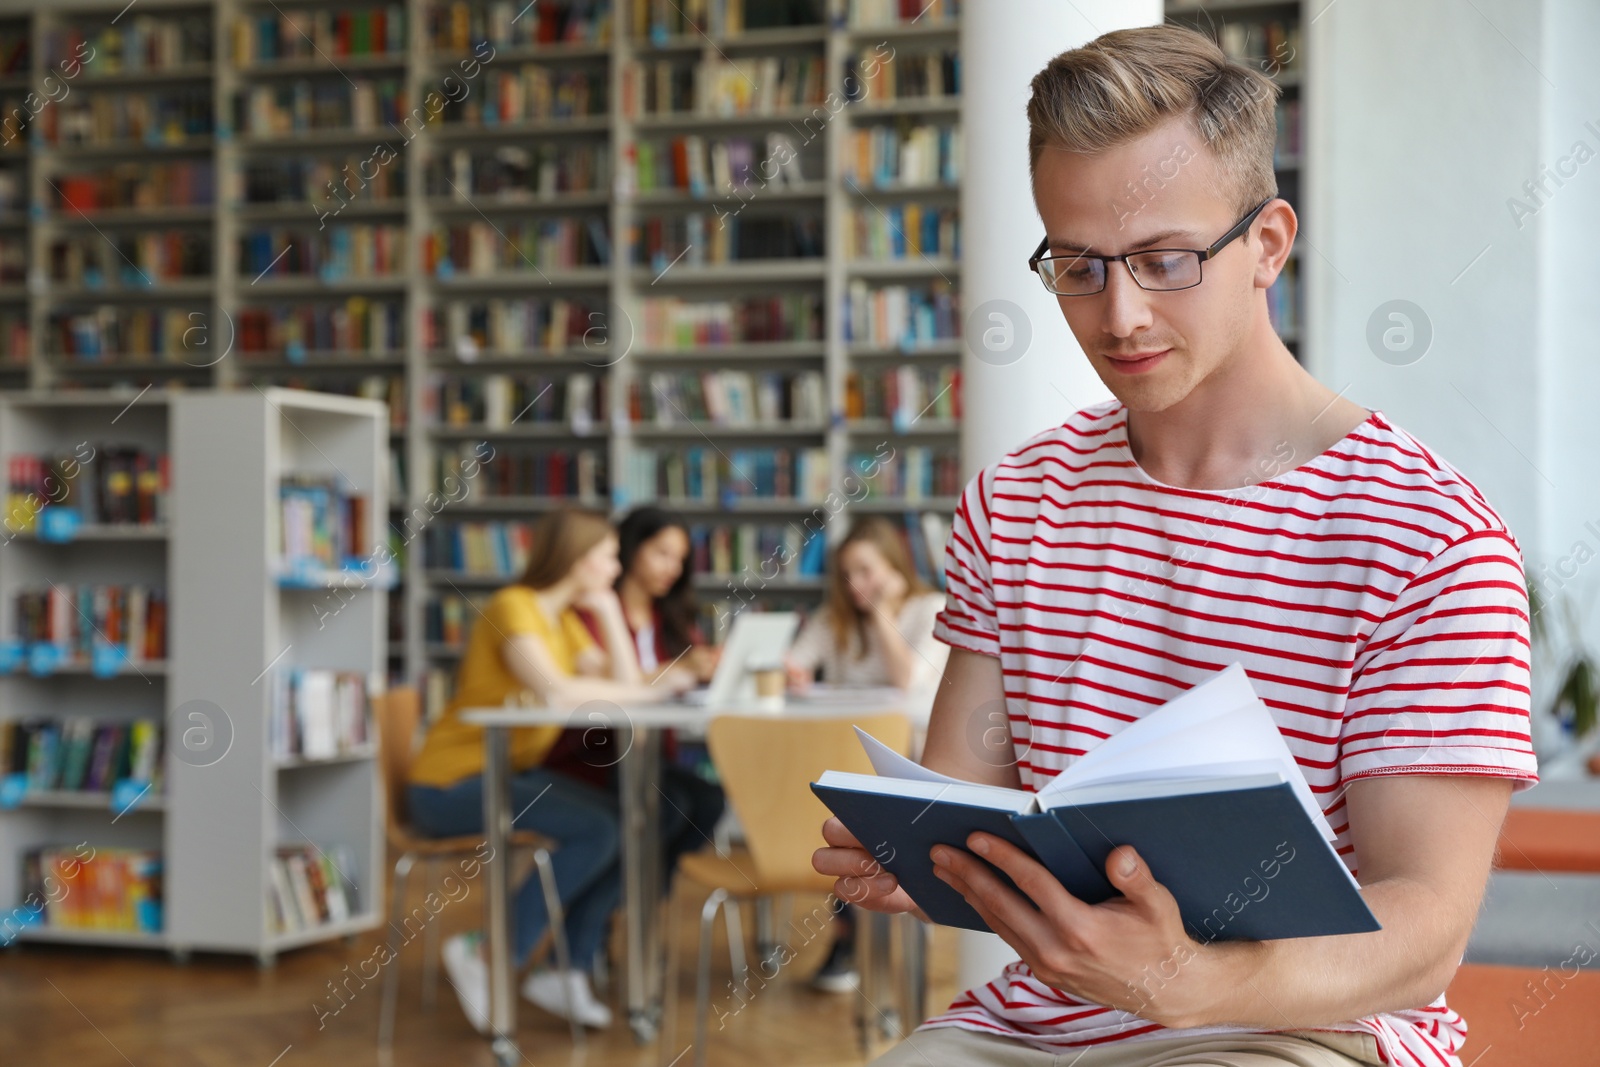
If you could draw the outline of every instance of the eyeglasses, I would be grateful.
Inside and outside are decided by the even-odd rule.
[[[1110,263],[1118,261],[1125,263],[1134,281],[1146,291],[1174,291],[1198,286],[1202,280],[1202,263],[1216,256],[1223,248],[1246,232],[1257,216],[1275,197],[1269,197],[1251,210],[1210,247],[1205,249],[1152,249],[1112,256],[1095,255],[1086,252],[1046,256],[1049,238],[1043,238],[1028,262],[1030,269],[1039,275],[1047,290],[1057,295],[1072,296],[1094,295],[1105,289]]]

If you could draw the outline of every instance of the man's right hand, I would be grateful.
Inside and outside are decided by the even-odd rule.
[[[926,922],[927,917],[899,885],[897,879],[882,867],[881,863],[833,816],[822,825],[823,837],[830,847],[818,849],[813,855],[813,866],[819,873],[836,877],[835,893],[840,899],[868,910],[892,914],[911,912]]]

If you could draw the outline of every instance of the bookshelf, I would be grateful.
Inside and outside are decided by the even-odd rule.
[[[1280,195],[1295,208],[1303,235],[1311,233],[1307,210],[1309,195],[1304,187],[1309,168],[1304,86],[1307,65],[1302,28],[1306,21],[1301,0],[1166,0],[1166,20],[1208,33],[1231,58],[1268,74],[1283,90],[1277,105],[1278,133],[1275,162]],[[1268,293],[1269,313],[1280,338],[1303,363],[1305,356],[1307,272],[1315,270],[1314,257],[1302,257],[1303,242],[1297,242],[1280,277]]]
[[[29,16],[0,17],[0,50],[26,72],[0,71],[0,100],[56,76],[80,54],[68,97],[27,120],[11,152],[0,146],[0,355],[0,388],[295,387],[385,402],[391,535],[402,560],[384,649],[391,678],[425,682],[456,653],[427,626],[438,601],[483,581],[429,559],[427,530],[469,522],[524,522],[564,498],[618,513],[665,492],[669,470],[709,456],[721,467],[716,489],[674,501],[723,571],[701,582],[703,598],[731,608],[730,580],[764,606],[813,606],[822,591],[813,574],[743,582],[752,552],[710,551],[713,540],[772,546],[779,526],[819,526],[835,539],[857,508],[905,515],[911,531],[958,490],[923,473],[950,467],[959,427],[959,35],[956,5],[946,0],[550,0],[531,7],[508,0],[145,0],[125,15],[116,0],[67,0]],[[903,504],[878,488],[864,501],[846,464],[891,447],[920,483]],[[655,382],[683,409],[658,418]],[[816,470],[811,498],[794,495],[796,479]],[[12,260],[35,265],[28,278],[7,282]],[[483,475],[461,476],[481,448]],[[466,498],[442,488],[471,481]]]
[[[374,740],[366,728],[364,694],[381,682],[386,600],[382,585],[327,568],[281,565],[283,478],[342,474],[365,500],[364,514],[383,513],[383,408],[374,402],[285,390],[150,392],[138,397],[96,389],[72,394],[10,394],[0,399],[0,453],[8,478],[0,588],[7,618],[0,651],[0,938],[252,954],[266,961],[282,950],[378,925],[382,834]],[[315,908],[340,896],[312,921],[275,923],[274,866],[300,869]],[[80,856],[105,865],[127,906],[111,915],[93,877],[77,883]],[[48,924],[28,924],[18,915],[34,892],[51,902]]]
[[[184,606],[175,616],[171,681],[174,729],[184,724],[184,708],[221,707],[231,723],[231,747],[223,761],[170,759],[169,855],[173,872],[205,869],[207,879],[175,877],[167,893],[175,946],[251,954],[265,959],[294,946],[377,927],[381,910],[383,823],[375,738],[364,730],[291,731],[281,717],[281,702],[306,690],[318,674],[330,692],[337,685],[382,685],[388,575],[368,541],[386,507],[384,480],[387,412],[377,401],[268,387],[177,396],[173,402],[173,509],[173,599]],[[322,864],[344,883],[344,906],[313,925],[278,923],[274,865],[284,853]],[[322,537],[311,536],[310,502],[348,516],[351,542],[341,548],[338,519]],[[336,563],[354,557],[373,561],[365,573]],[[360,506],[327,498],[330,483]],[[241,900],[261,901],[261,908],[240,908]]]

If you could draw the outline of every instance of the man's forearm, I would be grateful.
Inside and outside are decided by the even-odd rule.
[[[1437,998],[1448,983],[1460,959],[1464,935],[1444,919],[1436,891],[1418,882],[1395,879],[1362,887],[1363,896],[1384,929],[1371,933],[1257,942],[1218,942],[1193,954],[1192,990],[1209,992],[1211,1002],[1177,1023],[1186,1026],[1232,1024],[1279,1029],[1310,1027],[1348,1021],[1373,1014],[1424,1006]],[[1140,992],[1160,1009],[1164,982],[1158,974]]]

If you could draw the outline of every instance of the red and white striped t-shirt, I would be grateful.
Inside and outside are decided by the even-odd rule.
[[[1034,791],[1100,741],[1232,662],[1243,664],[1337,832],[1336,848],[1356,874],[1342,787],[1355,779],[1386,774],[1468,774],[1511,778],[1520,790],[1537,781],[1529,718],[1528,613],[1519,546],[1472,483],[1377,412],[1319,456],[1295,456],[1287,442],[1261,461],[1258,483],[1234,490],[1192,490],[1159,484],[1138,467],[1128,446],[1126,409],[1112,401],[1081,411],[981,472],[964,490],[946,549],[947,601],[935,634],[952,646],[1000,658],[1022,786]],[[1043,984],[1019,961],[990,983],[966,992],[928,1026],[957,1026],[1006,1034],[1050,1052],[1174,1034],[1134,1015],[1084,1001]],[[1424,1008],[1367,1017],[1335,1028],[1374,1035],[1384,1063],[1454,1065],[1467,1027],[1442,999]]]

